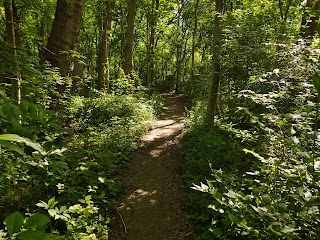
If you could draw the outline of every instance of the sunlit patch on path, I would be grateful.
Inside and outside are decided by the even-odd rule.
[[[163,113],[155,123],[149,133],[142,137],[140,147],[134,154],[133,159],[123,177],[126,190],[119,202],[118,211],[121,219],[112,234],[111,239],[122,240],[120,239],[133,240],[160,240],[173,239],[178,240],[186,239],[189,231],[187,216],[182,203],[184,199],[185,187],[182,182],[181,171],[183,163],[179,146],[180,135],[184,124],[184,110],[183,97],[180,95],[167,94],[163,95],[165,101],[165,105]]]

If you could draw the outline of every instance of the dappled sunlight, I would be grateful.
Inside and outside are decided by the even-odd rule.
[[[134,155],[126,176],[125,183],[127,190],[123,196],[118,208],[126,234],[124,239],[137,239],[141,240],[158,239],[171,239],[181,239],[172,236],[180,235],[182,225],[186,226],[187,221],[180,206],[181,188],[177,187],[180,183],[179,173],[180,167],[179,141],[181,132],[185,122],[182,98],[170,94],[165,96],[165,102],[166,106],[148,133],[141,138],[140,146]]]
[[[172,140],[172,143],[171,141],[167,141],[161,144],[160,142],[157,146],[155,146],[151,151],[150,150],[148,154],[153,158],[155,158],[160,157],[164,150],[167,150],[169,146],[175,144]]]
[[[154,129],[165,127],[176,123],[176,121],[174,120],[159,120],[154,124],[155,125],[151,128]]]
[[[164,138],[171,136],[180,131],[183,126],[184,122],[181,118],[181,121],[180,119],[178,120],[159,120],[149,132],[149,133],[142,137],[142,141],[151,142],[157,139]]]
[[[146,191],[146,190],[139,188],[141,189],[137,189],[132,193],[130,194],[126,200],[128,200],[128,202],[126,203],[122,202],[120,205],[119,209],[125,209],[131,205],[143,202],[143,203],[147,202],[152,206],[156,206],[157,204],[156,196],[155,195],[159,192],[156,190],[150,191]],[[126,209],[129,210],[131,209]]]

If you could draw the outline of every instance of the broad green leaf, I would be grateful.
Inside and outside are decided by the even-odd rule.
[[[17,238],[21,240],[48,240],[55,239],[53,234],[42,232],[44,231],[34,230],[28,230],[23,232],[22,232],[17,235]]]
[[[237,224],[241,221],[239,219],[230,212],[228,212],[228,217],[230,220],[232,222],[236,224]]]
[[[19,232],[22,226],[24,221],[24,217],[21,213],[17,211],[17,212],[11,214],[6,218],[5,222],[7,229],[9,233],[9,235],[11,235]]]
[[[223,233],[223,231],[219,228],[215,228],[213,231],[213,232],[215,236],[215,237],[219,238]]]
[[[7,141],[0,140],[0,145],[3,146],[12,151],[14,151],[22,155],[25,155],[25,153],[23,149],[12,143]]]
[[[258,213],[260,212],[259,208],[254,206],[255,205],[251,205],[250,203],[250,205],[253,209],[255,211]]]
[[[54,162],[51,164],[50,165],[52,168],[58,172],[62,173],[67,170],[69,169],[68,164],[64,162],[60,161],[55,161],[57,162]]]
[[[35,227],[43,226],[48,224],[49,222],[50,224],[50,220],[48,216],[41,214],[35,214],[33,215],[27,219],[25,226],[25,227],[29,229]]]
[[[281,223],[277,222],[274,222],[268,226],[268,230],[269,229],[274,233],[279,236],[282,236],[281,231],[280,233],[281,229],[280,230]]]
[[[98,179],[101,183],[105,183],[105,178],[103,177],[98,177]]]
[[[280,232],[287,233],[291,233],[297,230],[299,230],[288,226],[286,226],[280,230],[282,231]]]
[[[29,106],[29,102],[24,100],[22,100],[19,106],[21,113],[22,116],[25,117],[28,115]]]
[[[48,207],[48,205],[44,202],[42,201],[38,203],[37,202],[36,206],[41,207],[47,209]]]
[[[313,79],[313,83],[318,93],[320,93],[320,76],[318,74],[314,74],[312,78]]]
[[[7,117],[3,111],[2,107],[0,107],[0,117],[5,118],[3,119],[7,119]]]
[[[31,120],[34,122],[36,122],[38,119],[38,107],[37,109],[36,105],[32,104],[30,106],[29,112],[30,111]]]
[[[54,217],[56,214],[58,212],[54,209],[49,209],[48,212],[50,216]]]
[[[13,117],[9,119],[8,119],[10,123],[11,123],[15,130],[16,129],[20,129],[21,127],[21,125],[17,118]]]
[[[0,135],[0,140],[7,141],[11,141],[16,142],[23,143],[32,148],[35,150],[39,151],[40,153],[44,154],[44,150],[42,148],[39,144],[34,142],[27,138],[19,136],[20,135],[12,134],[4,134]]]
[[[236,198],[240,196],[239,194],[231,190],[229,190],[228,193],[223,194],[231,198]]]
[[[52,208],[58,203],[55,201],[55,197],[51,197],[53,198],[49,199],[48,203],[48,207],[51,208]]]
[[[7,119],[12,118],[17,118],[21,113],[19,107],[11,103],[6,103],[2,105],[2,109],[4,113],[7,117]]]

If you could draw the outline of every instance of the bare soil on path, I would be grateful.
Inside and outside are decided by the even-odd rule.
[[[124,172],[122,178],[125,190],[123,195],[119,198],[118,217],[111,232],[110,239],[115,240],[184,240],[191,239],[191,230],[188,220],[186,210],[184,209],[187,189],[182,179],[184,164],[183,159],[179,145],[181,131],[184,125],[185,100],[182,95],[167,94],[163,94],[164,102],[164,110],[149,132],[141,138],[141,145],[134,153],[131,161],[128,167]]]

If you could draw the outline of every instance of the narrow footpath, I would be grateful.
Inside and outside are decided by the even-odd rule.
[[[167,94],[162,94],[165,103],[163,112],[151,129],[141,140],[141,145],[134,153],[133,158],[128,167],[124,172],[122,178],[125,190],[119,201],[118,214],[118,220],[111,232],[110,239],[115,240],[184,240],[191,239],[191,231],[188,222],[186,210],[184,208],[184,204],[187,188],[182,180],[183,170],[183,160],[179,144],[180,137],[184,122],[185,103],[184,99],[181,95]]]

